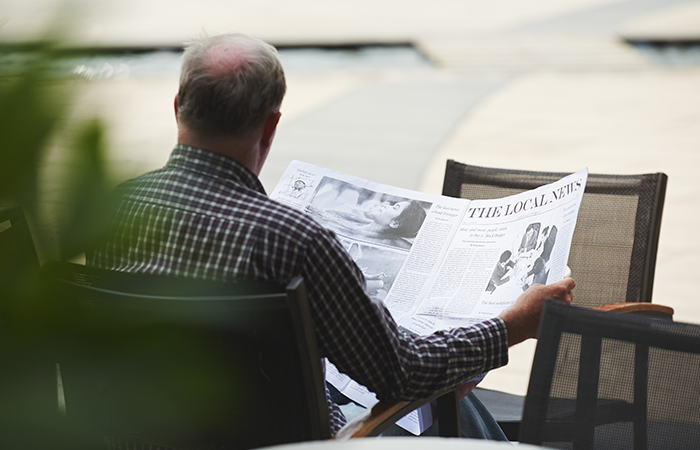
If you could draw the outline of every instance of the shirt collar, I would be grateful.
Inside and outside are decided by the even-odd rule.
[[[200,173],[212,177],[216,177],[231,180],[248,188],[266,195],[265,190],[257,176],[241,163],[231,158],[221,154],[198,148],[180,144],[174,148],[165,167],[174,167],[189,171]]]

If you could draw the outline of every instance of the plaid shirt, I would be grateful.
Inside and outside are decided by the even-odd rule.
[[[100,247],[88,255],[88,264],[120,271],[151,273],[223,281],[239,276],[284,282],[300,274],[305,280],[320,353],[345,373],[375,393],[380,400],[392,401],[420,399],[508,363],[506,326],[499,317],[468,328],[458,328],[421,337],[409,336],[400,332],[390,314],[383,305],[374,303],[366,293],[364,276],[333,234],[305,215],[269,199],[257,177],[241,164],[225,156],[196,148],[178,145],[164,168],[123,183],[115,191],[119,201],[114,217],[115,231]],[[346,422],[338,407],[329,401],[332,434]]]

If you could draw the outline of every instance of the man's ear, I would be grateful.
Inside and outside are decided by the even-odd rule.
[[[178,114],[179,108],[178,95],[180,94],[176,94],[174,100],[174,107],[176,122],[178,122]]]
[[[267,149],[271,147],[281,115],[281,112],[277,111],[274,111],[269,114],[265,120],[263,127],[261,139],[261,147]]]
[[[393,220],[389,223],[389,227],[392,228],[396,229],[400,227],[401,223],[399,221]]]

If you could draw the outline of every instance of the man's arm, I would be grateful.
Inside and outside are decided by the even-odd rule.
[[[360,270],[332,234],[324,231],[318,233],[305,249],[303,275],[307,285],[320,351],[343,372],[376,393],[381,400],[395,401],[420,399],[449,387],[455,387],[479,374],[507,363],[506,324],[498,317],[473,326],[441,331],[429,336],[411,336],[400,332],[385,306],[372,301],[365,291],[365,282]]]
[[[303,275],[306,281],[320,350],[339,369],[377,394],[378,398],[390,401],[419,399],[449,387],[455,387],[480,374],[507,363],[507,324],[502,318],[494,318],[469,327],[439,331],[429,336],[412,336],[401,333],[384,305],[373,303],[364,290],[364,280],[360,270],[331,233],[320,232],[306,249]],[[546,297],[556,295],[551,288],[541,290],[536,286],[524,294],[520,302],[530,310],[534,304],[543,303]],[[534,337],[536,330],[536,320],[534,327],[524,327],[518,323],[511,325],[513,336],[524,334],[518,331],[521,327]],[[528,317],[523,306],[519,305],[513,318],[521,316]]]

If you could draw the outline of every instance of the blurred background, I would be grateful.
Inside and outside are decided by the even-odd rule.
[[[88,139],[100,153],[109,185],[163,165],[176,140],[173,100],[178,86],[179,54],[183,42],[205,31],[210,34],[235,31],[255,35],[278,47],[287,73],[288,91],[275,144],[260,179],[270,192],[291,160],[298,159],[379,182],[439,194],[447,158],[473,165],[572,172],[587,166],[592,173],[625,173],[665,172],[669,178],[658,256],[653,302],[675,307],[677,321],[700,323],[700,307],[689,270],[699,267],[700,240],[695,238],[700,218],[700,145],[700,1],[680,0],[327,0],[187,1],[135,0],[5,0],[0,6],[0,87],[17,80],[24,70],[29,43],[49,38],[62,57],[50,67],[51,73],[69,85],[38,159],[36,205],[45,214],[36,214],[35,232],[46,237],[39,249],[41,260],[65,253],[58,244],[64,180],[71,177],[76,139]],[[491,373],[481,385],[518,394],[526,393],[534,341],[513,348],[510,365]],[[92,134],[85,134],[84,123],[94,123]]]

